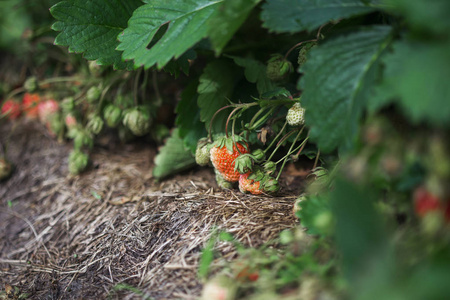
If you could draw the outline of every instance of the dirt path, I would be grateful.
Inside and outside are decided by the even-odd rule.
[[[154,147],[140,144],[115,146],[113,150],[107,147],[96,147],[92,154],[93,167],[81,176],[67,176],[67,156],[70,149],[70,143],[61,144],[45,134],[46,130],[36,123],[24,121],[17,125],[9,139],[8,156],[18,169],[8,181],[0,183],[0,284],[2,288],[8,285],[18,288],[18,293],[28,293],[31,299],[135,299],[141,299],[143,294],[158,299],[196,299],[200,294],[202,285],[197,276],[197,268],[202,248],[208,240],[214,227],[227,230],[246,245],[257,246],[276,237],[279,231],[293,226],[296,221],[291,212],[293,202],[301,187],[294,177],[284,180],[292,185],[284,188],[283,197],[259,197],[244,195],[236,191],[221,191],[216,186],[211,169],[198,169],[158,182],[151,178],[151,169],[155,152]],[[229,258],[233,257],[234,251],[230,244],[220,243],[217,249]],[[5,144],[11,124],[0,125],[0,142]]]

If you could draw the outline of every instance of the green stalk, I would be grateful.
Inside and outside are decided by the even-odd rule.
[[[282,165],[278,174],[276,178],[277,182],[278,181],[281,175],[283,168],[284,170],[285,165],[288,160],[288,155],[286,155]],[[303,127],[298,133],[288,152],[288,154],[292,153],[293,146],[294,146],[301,134],[303,130]]]
[[[283,126],[282,128],[277,135],[272,141],[270,145],[264,150],[265,155],[266,154],[268,150],[272,147],[275,142],[280,136],[284,130],[287,125],[287,121],[286,121]],[[272,154],[268,160],[270,160],[270,158],[274,155]]]

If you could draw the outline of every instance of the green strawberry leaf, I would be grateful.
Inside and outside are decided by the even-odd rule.
[[[375,207],[375,202],[379,196],[379,191],[372,186],[361,186],[342,178],[338,178],[335,183],[335,187],[331,190],[329,202],[334,216],[336,218],[335,229],[335,238],[342,261],[343,271],[349,278],[354,279],[362,274],[371,274],[375,261],[384,256],[389,245],[389,232],[383,219]]]
[[[183,140],[186,147],[191,150],[192,153],[195,153],[197,145],[198,140],[203,137],[207,135],[204,124],[200,120],[200,112],[198,108],[197,103],[198,96],[197,91],[198,81],[192,81],[183,91],[181,95],[181,100],[178,104],[176,110],[177,116],[176,120],[176,124],[179,129],[179,135]]]
[[[177,60],[173,59],[166,64],[164,68],[164,70],[177,78],[180,74],[180,72],[182,72],[187,75],[189,75],[189,69],[190,65],[189,60],[193,60],[197,57],[196,52],[192,49],[190,49],[179,57]]]
[[[209,130],[210,122],[217,111],[228,104],[227,98],[230,97],[233,91],[235,83],[235,72],[229,61],[220,60],[216,60],[206,66],[203,73],[200,78],[200,83],[197,90],[199,95],[198,100],[198,105],[200,109],[200,120],[205,123],[207,130]],[[225,110],[216,115],[213,121],[212,128],[215,133],[225,132],[225,124],[229,111]]]
[[[431,2],[428,0],[417,0],[413,1],[407,0],[384,0],[388,5],[386,8],[403,16],[408,22],[413,30],[418,29],[419,32],[426,32],[426,37],[429,37],[431,32],[441,35],[442,34],[447,35],[450,30],[450,18],[448,17],[450,13],[450,1],[446,0],[434,0]]]
[[[158,179],[166,177],[190,168],[196,165],[195,160],[190,151],[185,149],[183,139],[180,138],[179,134],[179,130],[175,128],[163,147],[155,158],[155,166],[153,169],[153,176]]]
[[[385,66],[385,70],[383,80],[374,97],[370,99],[370,107],[372,111],[393,102],[399,104],[406,114],[416,124],[424,121],[436,126],[450,125],[450,107],[448,104],[448,98],[450,94],[450,87],[448,84],[448,78],[450,78],[450,69],[441,66],[450,65],[450,44],[434,44],[417,42],[399,41],[393,45],[393,53],[387,54],[383,60]]]
[[[304,200],[299,203],[299,205],[301,208],[296,214],[299,218],[302,226],[307,228],[307,233],[314,235],[329,235],[329,230],[328,226],[324,226],[317,220],[321,216],[326,215],[331,213],[331,208],[329,202],[329,195],[311,195]]]
[[[311,31],[328,22],[363,14],[371,12],[377,9],[373,6],[378,3],[378,0],[318,0],[314,1],[308,0],[268,0],[263,6],[261,17],[263,21],[263,26],[272,31],[279,32],[288,32]]]
[[[277,87],[266,75],[266,69],[267,69],[266,65],[254,59],[249,58],[245,58],[233,56],[228,56],[233,59],[235,63],[245,69],[245,76],[248,81],[252,83],[256,83],[257,89],[260,94],[264,94],[264,93],[275,90]]]
[[[220,7],[216,11],[208,24],[208,34],[209,36],[216,54],[220,54],[224,47],[234,34],[244,22],[252,10],[261,0],[251,0],[247,1],[237,0],[227,0],[222,3]]]
[[[338,147],[350,149],[358,130],[360,118],[367,101],[370,96],[380,70],[380,57],[391,41],[391,28],[387,26],[373,26],[355,31],[345,35],[341,35],[322,44],[311,50],[308,60],[300,70],[304,75],[298,85],[298,89],[303,89],[302,100],[302,106],[306,109],[305,116],[306,124],[311,128],[310,135],[311,139],[317,142],[320,149],[325,152],[331,151]]]
[[[51,7],[50,11],[54,18],[58,21],[53,24],[52,29],[56,31],[60,31],[55,40],[55,45],[69,46],[69,52],[84,53],[84,58],[91,60],[97,60],[98,64],[105,65],[113,65],[115,69],[132,69],[132,64],[123,62],[121,56],[121,52],[115,50],[118,44],[117,37],[127,26],[127,22],[135,9],[141,5],[141,1],[137,0],[122,1],[118,0],[75,0],[71,1],[62,1]]]
[[[159,69],[163,68],[173,57],[178,58],[198,42],[207,36],[208,26],[205,25],[211,18],[220,5],[222,1],[198,0],[189,0],[185,1],[173,0],[146,0],[146,4],[136,9],[129,21],[128,26],[119,37],[120,43],[117,49],[123,51],[123,58],[133,60],[136,67],[144,66],[145,68],[149,68],[156,64]],[[159,40],[155,41],[154,36],[161,30],[166,30]]]

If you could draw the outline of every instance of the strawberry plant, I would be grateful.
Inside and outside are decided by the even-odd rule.
[[[219,186],[257,195],[275,193],[283,187],[282,174],[288,162],[313,160],[307,187],[293,208],[303,228],[279,237],[288,249],[274,260],[261,260],[260,266],[277,270],[271,274],[259,272],[257,280],[245,283],[244,289],[268,292],[275,299],[289,287],[315,300],[324,291],[338,298],[369,299],[444,299],[449,292],[445,279],[450,261],[448,225],[450,195],[449,88],[446,82],[450,64],[449,1],[359,0],[312,1],[304,0],[211,0],[189,1],[167,0],[64,0],[49,9],[54,18],[55,44],[82,55],[90,64],[83,64],[83,75],[58,78],[32,78],[3,98],[2,115],[14,120],[23,112],[28,118],[36,118],[42,106],[41,119],[57,137],[73,139],[74,149],[68,160],[71,173],[79,173],[89,165],[89,153],[97,136],[108,130],[114,130],[125,141],[137,136],[163,140],[169,135],[167,128],[161,127],[160,111],[168,103],[176,105],[174,127],[155,160],[154,177],[162,178],[197,164],[213,168]],[[162,97],[159,85],[177,79],[184,87],[179,97]],[[235,283],[219,278],[219,288],[226,282],[232,288],[226,297],[240,296]],[[304,252],[298,250],[304,239],[313,240]],[[253,271],[253,265],[237,271],[238,276]],[[275,254],[263,248],[262,253],[270,258]],[[272,282],[270,286],[256,286],[260,282]],[[18,108],[18,95],[24,100]],[[46,92],[51,85],[54,96]]]

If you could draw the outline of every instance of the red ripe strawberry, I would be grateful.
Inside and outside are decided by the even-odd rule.
[[[224,180],[231,182],[235,182],[239,181],[240,173],[235,170],[235,159],[242,154],[249,153],[247,142],[241,141],[236,137],[235,139],[236,143],[235,145],[231,138],[222,138],[216,141],[214,145],[210,150],[210,158],[212,163],[215,168],[222,176]]]
[[[50,99],[45,101],[38,104],[38,114],[40,121],[44,123],[48,121],[49,117],[55,113],[59,110],[59,106],[58,102],[52,99]]]
[[[75,117],[74,118],[73,114],[70,113],[66,115],[65,120],[64,120],[66,125],[68,129],[75,127],[77,125],[77,121]]]
[[[40,96],[38,94],[26,93],[25,92],[22,103],[22,108],[25,113],[26,116],[33,119],[38,117],[38,105],[41,100]]]
[[[18,118],[20,116],[21,112],[21,108],[19,103],[10,99],[6,101],[5,101],[2,107],[1,112],[2,115],[7,115],[10,120],[14,120]]]
[[[243,266],[237,274],[235,278],[243,282],[248,281],[254,282],[258,280],[259,276],[259,273],[256,271],[251,271],[249,266]],[[241,265],[243,264],[238,264]]]
[[[425,216],[428,212],[441,210],[442,208],[441,202],[440,202],[439,198],[430,193],[425,187],[418,187],[414,192],[413,198],[414,200],[414,206],[416,214],[420,217],[421,217]]]
[[[251,173],[249,172],[245,174],[241,174],[239,178],[239,190],[243,193],[248,193],[248,192],[254,195],[259,195],[263,193],[263,192],[260,188],[260,181],[253,180],[248,178]]]

